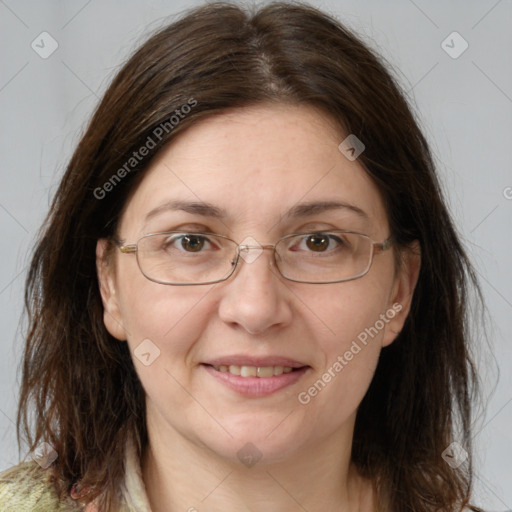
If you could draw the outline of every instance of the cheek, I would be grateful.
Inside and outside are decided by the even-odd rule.
[[[306,407],[311,417],[323,417],[323,427],[318,426],[327,433],[336,430],[355,414],[372,380],[378,363],[380,351],[380,334],[370,337],[363,343],[355,336],[351,336],[347,333],[337,339],[336,343],[325,343],[325,365],[315,371],[304,384],[299,391],[297,398],[298,402]]]
[[[298,397],[300,403],[329,408],[336,404],[334,416],[345,416],[356,410],[372,379],[378,362],[383,336],[391,315],[386,312],[386,288],[368,280],[368,286],[359,286],[363,282],[341,283],[337,290],[332,288],[328,295],[309,302],[310,307],[321,319],[322,331],[318,335],[316,344],[322,355],[320,365],[302,389],[303,395]]]
[[[174,357],[184,358],[199,336],[209,315],[204,311],[207,304],[206,297],[211,287],[177,287],[161,285],[143,278],[144,282],[134,280],[127,283],[123,290],[121,305],[121,312],[127,332],[127,337],[132,353],[144,339],[150,339],[159,349],[163,353],[169,354]]]
[[[348,349],[352,341],[357,339],[361,342],[380,339],[387,325],[380,320],[381,315],[387,312],[389,287],[385,284],[369,279],[364,280],[356,280],[326,287],[322,292],[309,297],[305,295],[302,303],[310,310],[309,317],[312,313],[317,316],[322,326],[322,343],[326,353]]]
[[[161,285],[147,281],[136,286],[128,285],[122,306],[122,313],[127,330],[127,338],[135,368],[147,396],[151,397],[151,403],[160,404],[156,407],[163,415],[168,409],[186,411],[190,406],[190,396],[185,390],[194,390],[193,367],[197,362],[194,357],[196,347],[206,327],[210,312],[206,310],[208,306],[207,295],[209,287],[175,287]]]

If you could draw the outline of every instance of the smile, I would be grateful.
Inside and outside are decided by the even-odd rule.
[[[243,396],[257,398],[267,396],[293,385],[299,381],[307,372],[312,370],[310,366],[293,367],[287,366],[258,366],[236,365],[222,365],[202,364],[201,367],[221,385]]]
[[[230,374],[243,377],[252,377],[267,378],[280,375],[284,373],[288,373],[293,372],[294,368],[283,366],[250,366],[228,365],[230,366],[223,365],[218,366],[213,366],[217,371],[230,373]]]

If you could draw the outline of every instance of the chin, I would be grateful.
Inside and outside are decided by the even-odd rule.
[[[305,431],[298,426],[284,425],[283,419],[287,416],[280,415],[277,421],[270,422],[264,421],[241,422],[234,425],[223,423],[224,428],[232,435],[218,435],[212,436],[210,431],[205,437],[204,432],[199,435],[202,444],[221,458],[237,464],[243,464],[250,468],[255,464],[275,464],[286,460],[301,452],[304,446],[308,444],[308,436]]]

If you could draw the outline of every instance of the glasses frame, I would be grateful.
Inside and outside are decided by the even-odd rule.
[[[362,277],[368,273],[372,265],[374,257],[390,248],[393,243],[392,236],[381,242],[375,241],[366,234],[354,231],[346,230],[325,230],[313,231],[305,233],[294,233],[283,236],[274,244],[264,245],[253,245],[239,244],[227,236],[214,233],[202,232],[189,232],[181,230],[171,230],[173,231],[155,232],[146,234],[142,236],[133,244],[125,244],[125,241],[113,238],[112,241],[123,254],[135,253],[138,267],[144,277],[153,282],[160,284],[174,286],[192,286],[214,284],[225,281],[231,277],[235,272],[239,265],[241,251],[247,251],[251,249],[268,250],[273,250],[273,259],[275,266],[282,277],[290,281],[307,284],[331,284],[351,281]],[[171,234],[190,234],[208,236],[213,236],[225,239],[236,245],[236,255],[234,261],[231,262],[232,268],[230,272],[224,277],[219,280],[196,283],[170,283],[149,277],[143,270],[139,260],[138,244],[145,238],[157,235],[169,235]],[[284,275],[279,266],[276,255],[277,255],[276,248],[281,242],[289,238],[299,236],[303,236],[320,233],[344,233],[362,236],[371,241],[371,251],[368,265],[364,271],[354,277],[333,281],[327,281],[316,282],[293,279]]]

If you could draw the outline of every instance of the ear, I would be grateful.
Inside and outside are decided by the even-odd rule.
[[[96,246],[96,265],[98,280],[104,311],[104,323],[107,330],[111,335],[121,341],[127,340],[126,331],[123,325],[121,312],[117,295],[116,294],[116,278],[113,258],[109,257],[108,253],[109,243],[107,239],[99,239]]]
[[[382,342],[383,347],[392,343],[396,338],[402,329],[411,307],[412,299],[419,275],[421,264],[421,251],[419,241],[415,241],[401,253],[401,264],[396,276],[394,282],[388,305],[386,316],[388,320]]]

